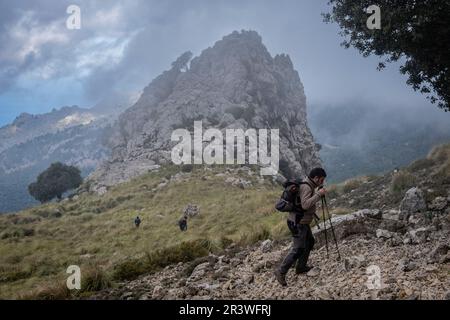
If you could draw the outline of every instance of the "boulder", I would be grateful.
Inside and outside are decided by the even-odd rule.
[[[183,215],[189,218],[192,218],[196,216],[200,213],[200,209],[199,206],[191,204],[188,204],[183,211]]]
[[[396,247],[402,245],[403,241],[402,237],[398,234],[396,233],[394,236],[386,241],[387,245],[391,247]]]
[[[382,221],[382,210],[363,209],[350,214],[334,216],[331,220],[335,231],[336,237],[338,240],[342,240],[349,236],[356,234],[373,234]],[[315,235],[317,247],[319,247],[325,244],[325,229],[322,222],[319,230],[316,225],[312,230],[314,237]],[[326,222],[328,239],[332,239],[331,228],[329,221]]]
[[[423,192],[420,188],[415,187],[410,189],[406,192],[405,196],[401,202],[400,206],[401,218],[409,217],[409,215],[414,214],[420,212],[425,212],[427,209],[427,207]]]
[[[152,297],[153,300],[161,300],[163,299],[167,292],[167,290],[160,286],[156,286],[153,290]]]
[[[381,229],[377,229],[376,232],[376,236],[377,238],[390,239],[394,237],[395,233],[390,231]]]
[[[344,259],[344,267],[347,272],[353,268],[358,268],[367,266],[367,261],[365,257],[366,256],[360,255],[357,256],[347,257]]]
[[[427,241],[430,234],[430,229],[426,227],[422,227],[417,229],[409,231],[407,234],[407,236],[410,240],[411,238],[411,243],[416,244],[424,243]]]
[[[431,263],[436,263],[440,261],[442,257],[443,257],[449,252],[450,248],[450,246],[446,243],[440,243],[436,246],[435,246],[428,256],[428,261]]]
[[[252,182],[241,178],[229,177],[225,180],[225,183],[230,184],[235,187],[238,187],[242,189],[246,189],[252,186]]]
[[[430,210],[437,211],[442,211],[447,207],[448,203],[447,198],[443,197],[438,197],[434,199],[430,205]]]
[[[205,262],[196,266],[187,280],[189,282],[193,282],[201,279],[205,276],[206,272],[210,267],[210,262]]]
[[[417,264],[409,259],[405,258],[402,258],[398,263],[398,267],[401,271],[406,272],[408,272],[416,269],[417,268]]]
[[[271,240],[270,239],[266,239],[268,240],[263,241],[260,247],[260,250],[264,253],[270,252],[272,250],[273,246],[273,244]]]

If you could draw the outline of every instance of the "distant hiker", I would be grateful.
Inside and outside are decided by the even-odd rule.
[[[187,216],[183,216],[178,222],[178,224],[180,228],[180,230],[184,232],[185,231],[187,231]]]
[[[141,223],[141,220],[138,215],[134,221],[136,228],[140,228],[139,227]]]
[[[315,168],[310,173],[307,178],[302,181],[299,185],[299,189],[297,202],[301,207],[294,211],[289,213],[287,224],[293,236],[293,241],[291,249],[280,266],[275,272],[275,276],[278,282],[283,286],[287,286],[286,279],[286,275],[290,268],[296,263],[296,273],[301,274],[306,273],[313,268],[307,265],[310,252],[314,246],[315,241],[311,231],[310,225],[316,214],[316,204],[327,192],[323,185],[327,176],[325,170],[321,168]]]

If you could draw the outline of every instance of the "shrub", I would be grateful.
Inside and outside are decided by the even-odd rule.
[[[114,268],[113,275],[113,280],[131,280],[136,278],[141,275],[146,273],[147,269],[144,260],[138,259],[131,259],[119,264]]]
[[[433,188],[435,191],[434,196],[447,196],[450,183],[450,162],[445,164],[433,175],[433,183],[434,187]]]
[[[233,244],[233,240],[230,239],[226,237],[222,236],[219,241],[219,244],[222,249],[226,249],[227,248],[232,244]]]
[[[14,228],[5,231],[1,233],[0,238],[1,239],[17,238],[30,237],[35,235],[35,230],[31,228]]]
[[[412,173],[425,169],[432,167],[435,163],[433,159],[425,158],[423,159],[421,159],[417,160],[410,165],[407,169],[408,171]]]
[[[169,265],[181,262],[188,262],[200,257],[206,256],[209,254],[211,247],[211,241],[204,239],[200,239],[196,240],[183,242],[181,244],[152,252],[151,253],[147,253],[146,258],[128,260],[116,266],[113,273],[113,278],[116,280],[132,280],[143,274],[155,272]]]
[[[390,188],[392,193],[395,195],[403,194],[405,191],[413,187],[416,183],[416,178],[412,175],[409,173],[405,171],[401,171],[394,175],[392,179]]]
[[[211,247],[211,243],[209,240],[202,239],[198,240],[183,242],[179,245],[160,250],[150,253],[147,257],[149,265],[153,266],[157,269],[162,268],[168,265],[180,262],[186,262],[191,261],[196,258],[208,255],[210,251]]]
[[[92,267],[82,272],[81,283],[81,292],[93,292],[100,291],[107,288],[111,286],[111,282],[108,276],[104,272],[103,270],[98,267]]]
[[[32,272],[31,270],[20,270],[16,269],[18,270],[14,270],[6,272],[1,272],[0,275],[0,283],[6,283],[29,278],[31,276]]]
[[[192,164],[186,164],[181,167],[181,171],[187,173],[192,172],[194,167]]]
[[[59,283],[51,285],[45,285],[33,291],[18,296],[19,300],[65,300],[72,296],[71,295],[70,291],[67,287],[66,283],[63,281],[59,282]]]
[[[271,238],[271,234],[269,230],[264,226],[260,226],[256,227],[252,227],[254,228],[248,232],[243,233],[238,241],[239,245],[245,246],[246,245],[251,245],[259,241],[264,240]]]
[[[326,188],[328,192],[327,191],[327,195],[330,199],[334,199],[336,198],[340,195],[341,191],[337,185],[329,185],[331,186],[327,186]]]
[[[449,160],[450,158],[450,144],[446,144],[448,145],[444,145],[438,146],[433,148],[428,157],[428,158],[432,159],[438,163],[443,163]]]
[[[275,225],[272,229],[271,235],[274,240],[277,239],[277,240],[290,238],[291,234],[289,230],[286,225],[286,221],[283,219],[282,221]]]
[[[356,179],[352,179],[345,181],[342,187],[343,194],[344,193],[348,193],[356,189],[361,186],[362,182],[361,179],[355,178]]]

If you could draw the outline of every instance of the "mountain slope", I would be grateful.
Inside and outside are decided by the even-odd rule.
[[[96,299],[207,299],[406,299],[411,300],[450,299],[450,145],[434,148],[427,158],[414,163],[392,176],[379,177],[375,185],[366,182],[349,190],[344,201],[350,206],[355,195],[363,196],[368,191],[372,190],[372,199],[366,198],[365,207],[374,208],[341,215],[334,215],[332,219],[342,260],[338,259],[337,250],[332,240],[329,223],[326,238],[324,227],[312,229],[316,239],[316,248],[311,255],[312,270],[305,275],[296,276],[293,271],[288,274],[288,288],[282,288],[273,277],[273,270],[289,250],[290,241],[277,239],[261,241],[255,245],[243,248],[232,246],[217,254],[213,253],[204,258],[199,258],[188,264],[173,264],[161,270],[135,280],[122,282],[116,288],[104,290],[92,297]],[[378,206],[385,201],[385,192],[378,193],[376,189],[403,194],[410,186],[420,186],[428,200],[426,207],[418,208],[419,200],[409,190],[400,204],[393,197],[380,211]],[[398,177],[406,172],[418,179],[410,185],[399,185]],[[331,194],[333,204],[340,200]],[[330,257],[325,246],[328,237]],[[355,209],[348,208],[348,213]]]
[[[219,168],[213,169],[194,168],[192,172],[179,173],[179,167],[166,167],[139,177],[130,182],[113,187],[103,196],[85,193],[63,202],[44,205],[14,214],[0,216],[0,290],[2,297],[9,297],[54,280],[64,278],[68,264],[78,264],[82,267],[95,266],[113,271],[116,266],[155,250],[179,246],[183,241],[193,241],[200,238],[207,239],[216,247],[222,246],[222,242],[234,241],[246,243],[248,236],[259,232],[263,235],[283,223],[282,215],[273,215],[273,200],[279,193],[278,186],[272,183],[271,179],[262,180],[256,172],[245,168],[231,168],[225,172]],[[199,206],[201,214],[189,220],[188,232],[180,232],[177,223],[188,203]],[[142,224],[139,230],[134,229],[133,220],[138,215],[142,218]]]
[[[101,290],[113,280],[113,289],[99,292],[97,298],[128,298],[138,298],[151,291],[152,296],[170,297],[167,290],[156,289],[156,282],[165,289],[177,289],[171,293],[182,298],[188,288],[181,282],[191,276],[197,265],[209,261],[199,257],[212,253],[216,256],[227,255],[230,260],[220,267],[215,259],[210,265],[218,268],[215,280],[225,279],[216,294],[222,297],[230,296],[254,298],[259,294],[266,296],[319,298],[328,295],[338,299],[337,292],[323,293],[330,286],[310,288],[321,290],[306,297],[306,292],[293,289],[281,291],[272,281],[270,268],[290,243],[284,215],[275,211],[274,204],[280,193],[280,187],[269,179],[261,180],[255,168],[242,167],[232,168],[185,167],[181,174],[178,167],[169,166],[139,177],[129,182],[115,186],[102,196],[87,192],[89,185],[79,190],[79,194],[71,199],[0,217],[0,291],[3,298],[31,295],[40,298],[58,297],[65,298],[71,297],[60,285],[64,284],[67,266],[77,264],[84,270],[86,279],[101,285],[89,290]],[[410,259],[415,251],[427,253],[439,244],[440,239],[448,239],[448,191],[450,187],[450,145],[435,148],[428,158],[414,163],[397,173],[330,188],[330,208],[336,219],[360,208],[370,208],[369,212],[383,213],[383,220],[375,219],[364,214],[356,220],[348,220],[336,228],[346,258],[363,254],[367,264],[376,261],[376,256],[369,256],[369,252],[376,252],[386,268],[393,271],[400,254]],[[405,225],[401,222],[389,222],[397,213],[400,201],[406,191],[414,185],[420,186],[428,202],[433,209]],[[376,228],[399,232],[417,229],[423,225],[428,228],[439,226],[439,233],[429,230],[431,242],[390,249],[376,237]],[[400,281],[409,281],[409,285],[398,284],[409,289],[412,282],[430,290],[422,293],[422,298],[433,297],[442,298],[442,284],[436,282],[448,273],[443,265],[434,265],[425,281],[415,272],[408,274],[401,273]],[[343,291],[341,298],[366,298],[367,291],[354,291],[351,280],[360,283],[365,269],[357,271],[340,280],[336,287]],[[318,250],[312,257],[325,277],[333,278],[329,262],[323,259],[323,239],[318,235]],[[187,233],[179,231],[177,222],[188,204],[200,207],[199,214],[189,219]],[[255,278],[247,278],[257,290],[242,291],[242,296],[238,296],[237,278],[250,276],[250,267]],[[252,244],[269,238],[277,242],[262,254],[253,248]],[[143,220],[140,230],[133,227],[133,220],[138,214]],[[212,297],[198,289],[185,297],[192,298],[203,292],[201,296]],[[396,291],[382,293],[400,298],[408,296]],[[407,173],[415,177],[416,181],[397,179]],[[136,282],[123,282],[141,276],[145,276]],[[419,254],[416,263],[420,265],[425,263]],[[91,291],[73,297],[92,296]],[[429,215],[440,218],[428,223]],[[334,270],[340,270],[341,265],[333,262]],[[231,289],[221,289],[230,280]],[[343,243],[350,234],[356,234],[356,239],[349,238]],[[207,277],[213,275],[208,266]],[[307,284],[313,286],[315,278]],[[216,281],[204,284],[217,285]],[[195,287],[202,282],[197,279]]]

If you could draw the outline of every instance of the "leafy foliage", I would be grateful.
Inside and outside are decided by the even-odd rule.
[[[364,56],[375,55],[386,58],[379,65],[380,70],[384,68],[386,63],[397,61],[405,61],[400,69],[401,73],[409,76],[407,84],[424,94],[433,102],[446,111],[450,111],[450,41],[450,26],[448,22],[450,15],[450,2],[439,0],[425,0],[421,1],[409,0],[400,1],[380,0],[375,2],[381,9],[381,30],[371,30],[365,25],[369,15],[364,10],[375,3],[372,0],[355,1],[351,0],[330,0],[328,4],[332,6],[331,12],[323,15],[325,22],[337,22],[342,30],[341,34],[345,39],[342,45],[348,48],[352,46],[359,50]]]
[[[83,181],[80,170],[75,167],[65,165],[59,162],[53,164],[46,170],[39,175],[36,182],[30,184],[28,188],[29,192],[34,198],[42,203],[48,202],[56,197],[61,199],[63,193],[72,189],[79,187]]]

